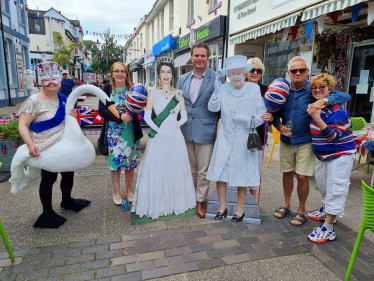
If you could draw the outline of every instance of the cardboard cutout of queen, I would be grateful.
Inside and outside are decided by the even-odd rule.
[[[161,86],[151,90],[148,97],[144,115],[144,119],[151,128],[148,141],[138,175],[134,197],[131,211],[140,217],[144,216],[154,219],[173,214],[178,215],[196,207],[196,196],[185,141],[180,128],[187,120],[187,115],[182,91],[174,88],[171,84],[174,74],[174,61],[170,58],[166,57],[162,57],[158,59],[157,72],[161,81]]]
[[[245,56],[233,56],[225,60],[226,67],[219,71],[228,77],[230,82],[221,85],[218,76],[215,82],[215,90],[208,103],[208,109],[213,112],[221,111],[221,118],[220,129],[218,133],[207,175],[207,179],[211,181],[217,181],[217,190],[214,191],[209,201],[207,211],[207,218],[216,212],[214,219],[221,220],[230,217],[231,221],[242,222],[248,216],[257,220],[261,218],[260,217],[257,205],[252,195],[247,193],[247,188],[256,189],[260,184],[260,169],[261,161],[259,150],[247,150],[247,142],[250,128],[259,126],[263,124],[261,116],[266,110],[258,84],[250,82],[245,82],[245,74],[252,69],[252,66],[246,63],[247,60]],[[237,187],[237,192],[233,190],[226,192],[226,186]]]

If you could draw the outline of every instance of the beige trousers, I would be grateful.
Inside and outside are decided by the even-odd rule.
[[[199,202],[204,202],[207,200],[207,196],[209,189],[210,181],[206,179],[206,176],[211,158],[213,152],[214,144],[200,144],[193,142],[186,142],[186,145],[188,153],[193,180],[195,188],[196,196],[196,200]]]

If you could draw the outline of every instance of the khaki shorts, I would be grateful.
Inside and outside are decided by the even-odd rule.
[[[280,172],[284,173],[294,171],[299,175],[308,176],[313,176],[315,167],[316,157],[313,150],[312,142],[300,145],[292,146],[285,145],[281,140],[280,145],[280,154],[279,152],[280,160]]]

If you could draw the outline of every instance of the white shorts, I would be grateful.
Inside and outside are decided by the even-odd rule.
[[[322,201],[325,205],[325,211],[327,214],[343,216],[344,214],[344,208],[347,195],[349,190],[351,169],[356,158],[354,153],[353,155],[344,155],[336,159],[328,161],[324,161],[316,160],[315,171],[315,177],[317,184],[319,190],[322,196]]]

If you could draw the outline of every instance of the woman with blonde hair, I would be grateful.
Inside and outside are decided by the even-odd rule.
[[[319,221],[324,220],[325,223],[314,229],[308,237],[310,241],[317,243],[336,240],[336,237],[333,225],[337,215],[344,216],[344,208],[349,189],[351,169],[355,160],[356,149],[353,135],[350,129],[350,125],[348,119],[349,115],[343,103],[328,105],[320,109],[315,108],[313,104],[309,104],[307,111],[312,118],[310,124],[314,152],[317,158],[315,166],[315,178],[325,206],[318,211],[308,213],[308,218]],[[315,76],[311,82],[310,87],[311,93],[316,100],[320,100],[330,96],[332,88],[335,86],[336,82],[335,78],[325,73]]]
[[[120,119],[113,115],[101,101],[99,103],[99,114],[105,119],[103,125],[98,145],[102,144],[106,129],[107,134],[109,153],[108,157],[113,187],[113,203],[119,207],[122,203],[122,199],[120,191],[120,179],[121,171],[125,169],[125,176],[127,196],[130,203],[133,199],[133,194],[131,190],[134,173],[134,169],[137,168],[140,158],[141,145],[140,140],[143,136],[139,121],[137,115],[133,115],[126,111],[126,96],[132,85],[130,80],[130,76],[127,68],[123,62],[115,62],[112,66],[110,72],[110,82],[105,85],[103,90],[115,103],[116,108],[120,115]]]

